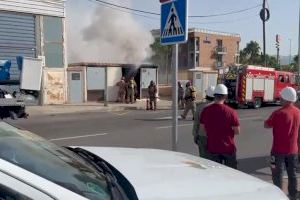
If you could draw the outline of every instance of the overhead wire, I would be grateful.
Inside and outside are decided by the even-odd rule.
[[[137,13],[134,13],[137,12],[137,9],[132,9],[124,6],[120,6],[115,4],[110,3],[100,0],[87,0],[91,2],[96,2],[105,7],[116,10],[121,12],[138,16],[148,19],[159,21],[161,19],[159,18],[150,16]],[[232,20],[222,21],[202,22],[191,21],[188,23],[195,24],[218,24],[231,23],[248,20],[253,17],[255,17],[258,15],[252,15],[252,16],[240,18]],[[214,17],[224,15],[234,14],[244,12],[261,6],[263,4],[261,4],[248,8],[236,11],[222,13],[220,14],[207,15],[199,16],[189,16],[189,18],[212,17]],[[145,11],[141,10],[138,10],[141,13],[147,13],[145,14],[154,13],[152,12]],[[131,11],[135,11],[136,12],[129,12]],[[125,10],[124,11],[125,8],[129,8]]]
[[[257,4],[257,5],[243,9],[239,10],[231,11],[222,13],[206,15],[196,15],[188,16],[191,18],[199,18],[214,17],[230,15],[236,14],[244,12],[251,10],[252,10],[261,6],[263,4]],[[137,12],[145,14],[160,16],[160,13],[157,13],[144,10],[135,9],[128,7],[120,5],[119,5],[105,1],[101,0],[93,0],[95,1],[104,4],[119,8],[132,11],[135,12]]]

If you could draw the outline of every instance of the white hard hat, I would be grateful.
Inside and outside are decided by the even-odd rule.
[[[283,99],[290,102],[296,102],[297,100],[297,94],[295,89],[291,87],[287,87],[283,89],[280,93],[280,94],[282,98]]]
[[[213,86],[209,86],[205,92],[206,94],[206,96],[210,97],[214,97],[214,95],[215,87]]]
[[[219,84],[215,87],[214,94],[227,95],[228,95],[228,88],[223,84]]]

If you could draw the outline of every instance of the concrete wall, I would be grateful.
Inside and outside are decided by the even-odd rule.
[[[117,100],[118,90],[118,86],[115,85],[120,81],[120,80],[122,76],[122,68],[118,67],[108,67],[107,70],[108,75],[107,73],[108,81],[107,79],[108,93],[108,101],[115,101]]]
[[[62,104],[66,102],[65,87],[65,79],[66,81],[65,73],[64,69],[49,70],[48,68],[48,70],[44,70],[43,91],[44,91],[43,96],[43,103],[46,104]]]

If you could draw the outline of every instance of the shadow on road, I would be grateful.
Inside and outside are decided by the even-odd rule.
[[[267,175],[269,176],[270,174],[262,172],[257,171],[266,168],[267,168],[270,166],[269,161],[269,156],[263,156],[261,157],[257,157],[241,159],[238,160],[238,168],[239,170],[248,174],[257,175]]]

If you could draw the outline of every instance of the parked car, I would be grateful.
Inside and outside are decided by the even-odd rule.
[[[170,199],[175,200],[274,200],[287,200],[286,194],[273,185],[238,171],[210,161],[187,154],[161,150],[145,149],[86,147],[60,147],[30,132],[16,128],[4,122],[0,122],[0,199],[17,199],[25,200],[30,199],[37,200],[60,199],[64,200],[68,199],[77,200],[85,199],[100,200],[133,200],[137,199],[150,200]]]

